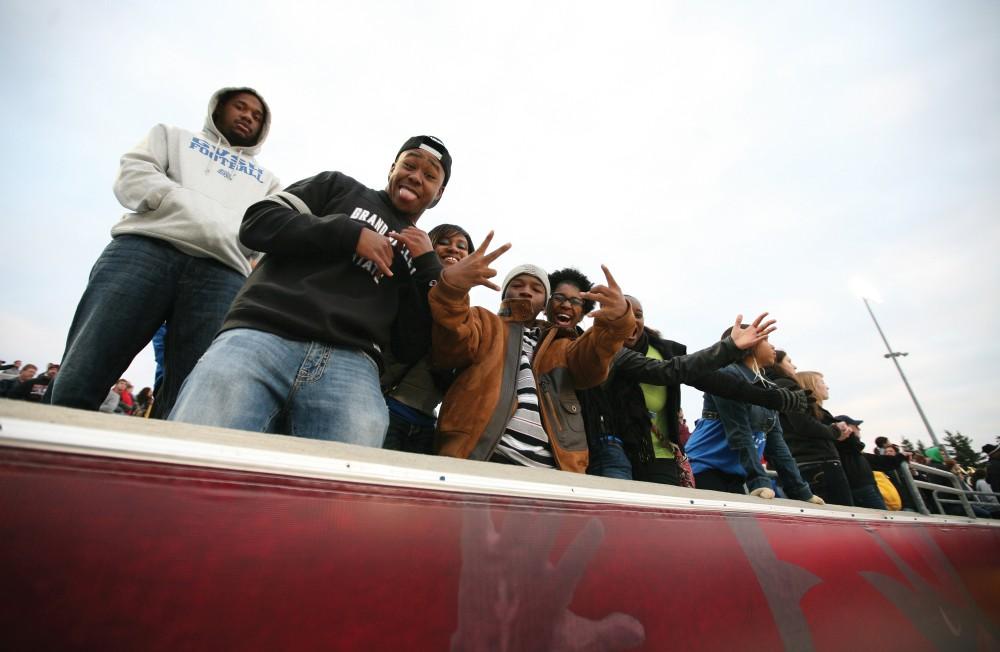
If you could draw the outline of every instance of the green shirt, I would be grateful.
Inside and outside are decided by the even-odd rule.
[[[664,386],[639,383],[644,396],[646,408],[649,412],[654,426],[665,438],[668,431],[666,425],[664,410],[667,402],[667,388]],[[669,445],[665,446],[652,428],[650,434],[655,457],[671,459],[675,457],[672,449]],[[664,360],[659,351],[650,345],[645,354],[649,359]]]

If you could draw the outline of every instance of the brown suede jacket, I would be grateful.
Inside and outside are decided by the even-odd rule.
[[[437,367],[461,369],[459,375],[444,397],[439,416],[436,446],[438,454],[478,460],[489,459],[516,408],[515,384],[524,327],[542,326],[542,335],[531,365],[537,383],[542,424],[548,436],[557,465],[562,470],[584,473],[590,459],[580,405],[574,390],[594,387],[606,379],[610,363],[634,327],[634,318],[630,309],[614,320],[595,319],[593,326],[581,336],[552,327],[546,322],[535,320],[528,299],[505,300],[498,315],[480,307],[470,307],[468,292],[448,284],[443,278],[430,291],[428,297],[434,322],[432,333],[432,363]]]

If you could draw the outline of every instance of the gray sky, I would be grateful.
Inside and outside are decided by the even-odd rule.
[[[338,170],[381,188],[393,156],[407,136],[426,132],[444,139],[456,162],[443,202],[420,220],[425,230],[442,221],[463,224],[478,241],[491,228],[514,248],[497,262],[501,274],[520,262],[577,267],[597,281],[604,261],[625,289],[644,301],[648,324],[695,350],[712,343],[738,312],[772,311],[780,326],[772,341],[789,352],[800,368],[823,371],[831,389],[830,410],[864,419],[864,435],[930,440],[861,302],[852,289],[852,278],[868,279],[884,300],[873,306],[895,349],[911,354],[901,362],[936,432],[960,430],[980,445],[1000,434],[998,307],[1000,199],[1000,2],[879,2],[602,2],[270,2],[72,3],[15,0],[0,7],[4,141],[0,167],[4,180],[0,359],[40,363],[59,360],[75,305],[122,209],[110,190],[120,156],[158,122],[200,128],[210,93],[224,85],[258,87],[273,109],[273,128],[259,159],[287,184],[323,170]],[[125,375],[139,388],[152,383],[152,352],[147,349]],[[688,388],[683,400],[690,421],[701,412],[701,393]],[[494,308],[498,297],[476,290],[473,301]]]

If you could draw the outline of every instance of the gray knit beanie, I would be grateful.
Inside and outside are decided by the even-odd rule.
[[[548,274],[541,267],[530,264],[523,264],[515,267],[508,273],[504,280],[501,291],[501,298],[505,297],[507,288],[510,283],[515,277],[525,274],[532,276],[539,280],[545,288],[545,300],[547,302],[551,294],[551,290],[548,278]]]

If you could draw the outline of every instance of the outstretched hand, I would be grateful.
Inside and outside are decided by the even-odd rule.
[[[607,281],[607,285],[594,285],[590,291],[581,293],[582,298],[598,302],[601,308],[588,314],[591,318],[617,319],[623,316],[629,309],[629,305],[616,281],[606,265],[601,265]]]
[[[499,292],[500,288],[489,280],[497,275],[497,271],[490,267],[493,262],[511,248],[511,244],[507,243],[490,252],[486,252],[495,233],[491,230],[476,251],[456,263],[445,268],[442,272],[442,279],[455,286],[467,291],[478,285],[484,286]]]
[[[777,320],[771,319],[762,323],[768,313],[764,312],[755,319],[750,325],[745,328],[742,327],[742,314],[738,314],[734,325],[731,334],[732,339],[735,345],[741,350],[750,349],[758,343],[768,337],[768,335],[776,329],[775,324]]]

